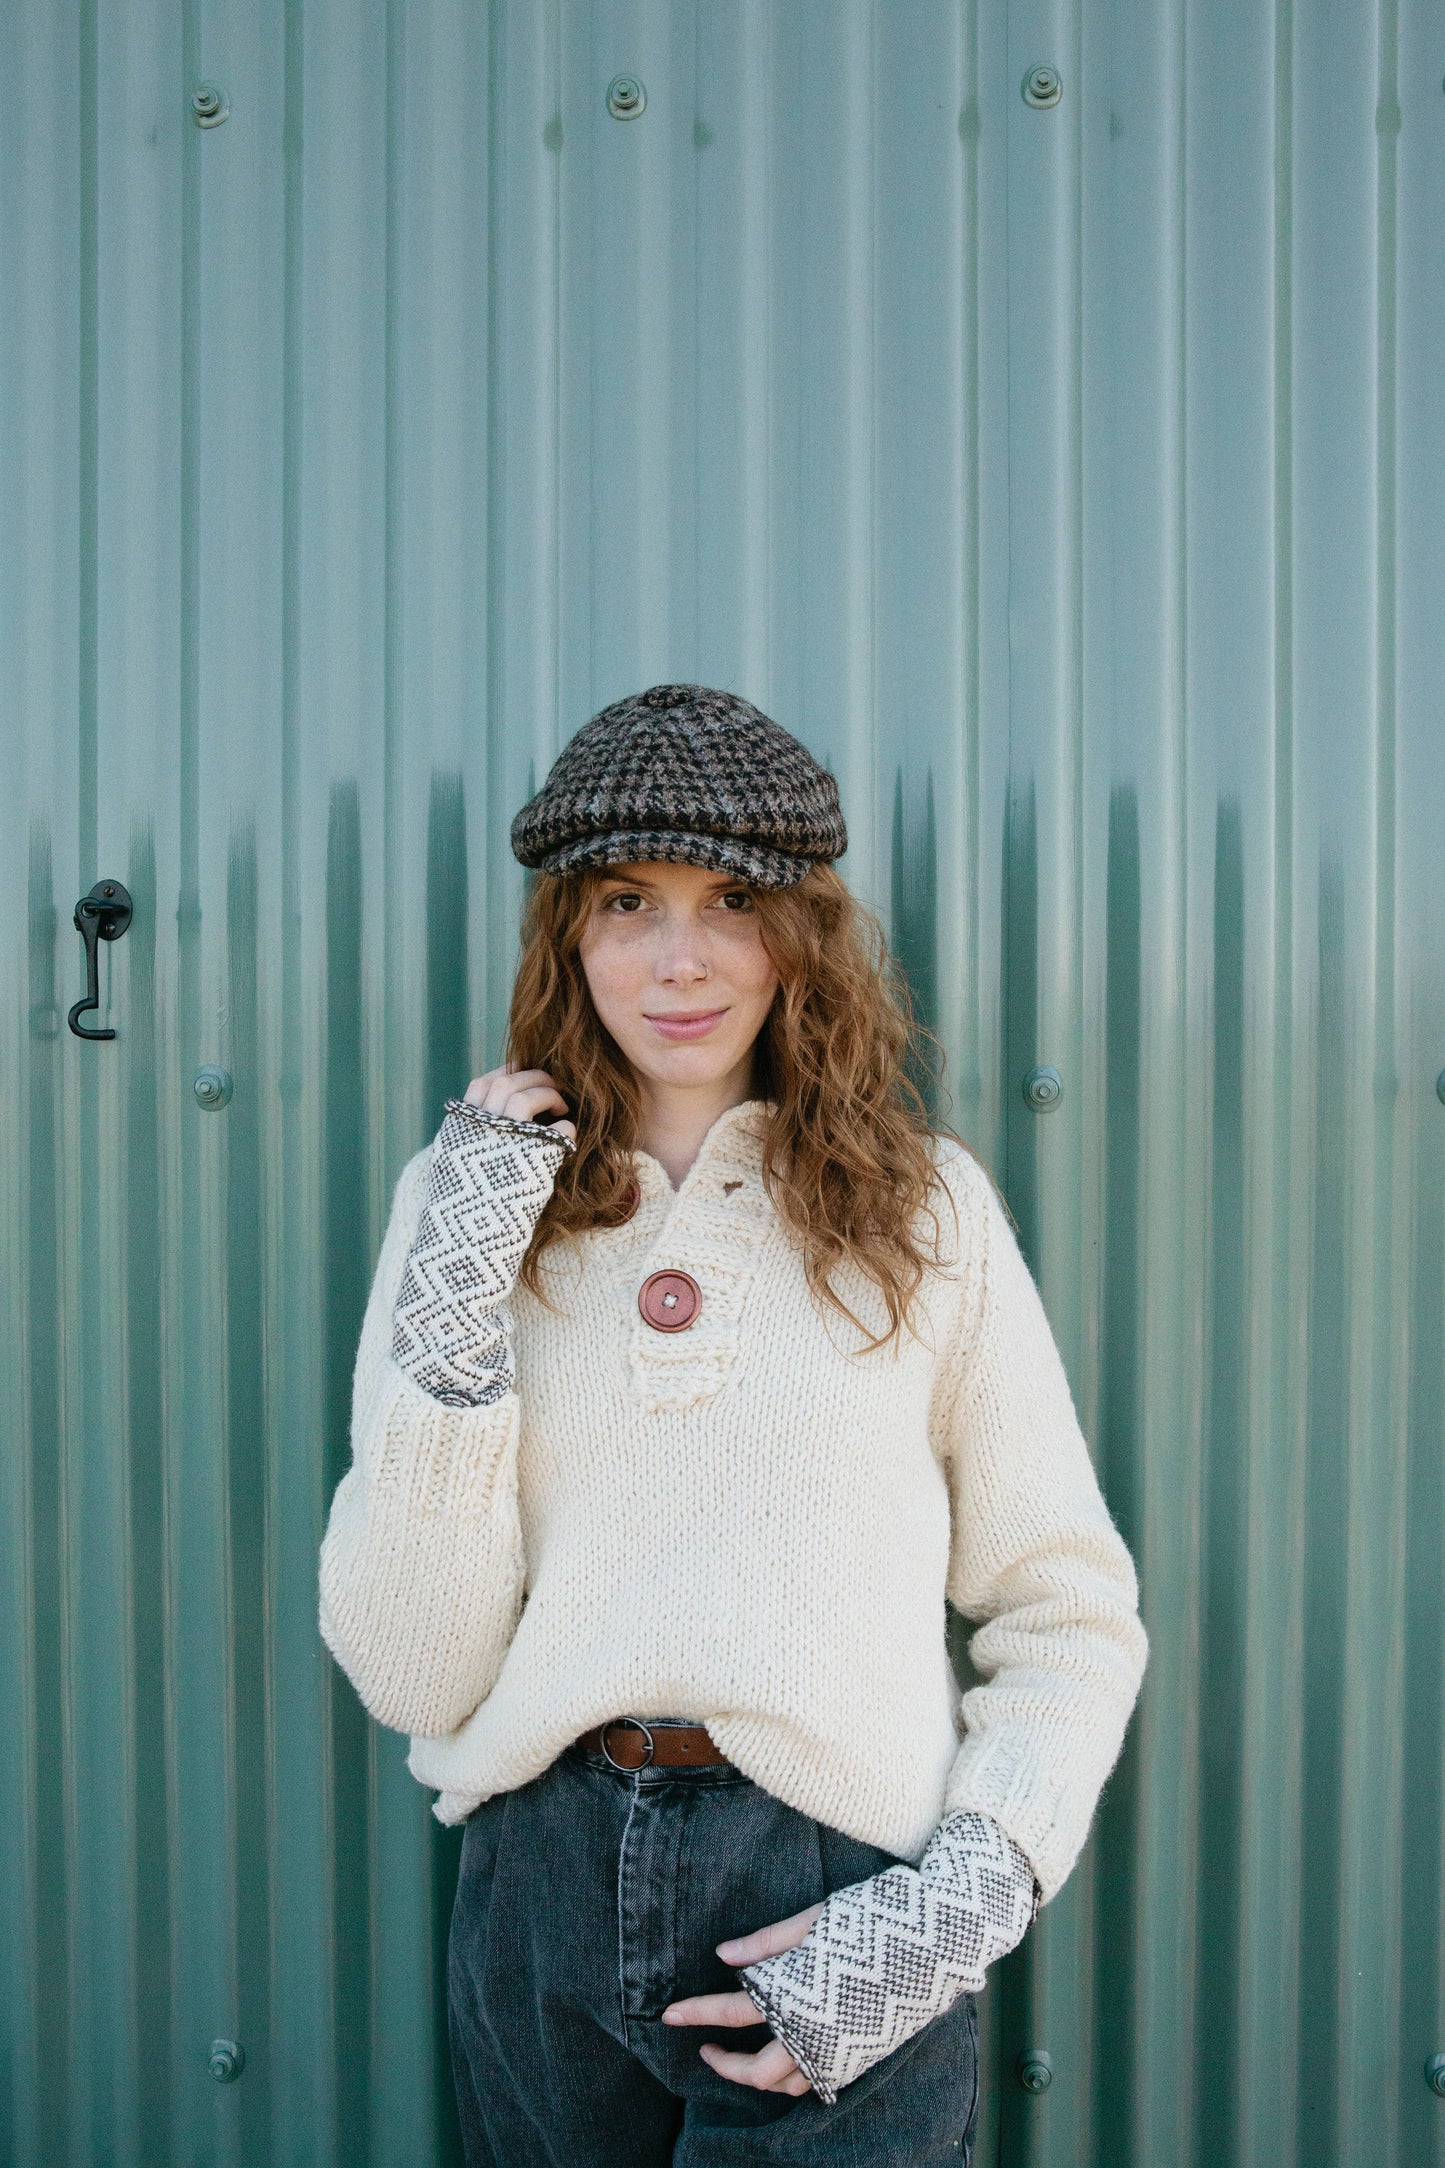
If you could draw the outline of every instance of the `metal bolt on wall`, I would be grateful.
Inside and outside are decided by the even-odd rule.
[[[645,87],[635,75],[624,73],[615,76],[609,84],[606,96],[607,109],[614,118],[624,120],[640,116],[645,109],[647,100]]]
[[[208,2055],[208,2067],[210,2075],[218,2084],[228,2084],[236,2081],[245,2069],[245,2053],[240,2043],[227,2039],[216,2039],[211,2043]]]
[[[1036,2048],[1026,2048],[1019,2053],[1016,2066],[1019,2083],[1023,2090],[1035,2094],[1043,2093],[1051,2087],[1053,2073],[1051,2058],[1047,2050]]]
[[[233,1095],[233,1080],[229,1072],[220,1066],[207,1064],[197,1074],[193,1083],[193,1092],[198,1105],[205,1111],[218,1111],[228,1105]]]
[[[1063,1095],[1062,1077],[1055,1067],[1042,1065],[1031,1070],[1023,1080],[1022,1090],[1025,1103],[1036,1112],[1052,1111],[1058,1107]]]
[[[222,89],[210,82],[202,82],[193,92],[190,102],[197,125],[203,128],[211,128],[221,125],[227,118],[230,110],[228,97]]]

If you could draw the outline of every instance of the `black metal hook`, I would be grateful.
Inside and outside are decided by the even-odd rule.
[[[74,912],[74,923],[85,944],[87,964],[87,993],[68,1012],[69,1027],[76,1036],[86,1040],[113,1040],[117,1035],[113,1028],[88,1029],[77,1020],[86,1012],[99,1009],[98,944],[100,940],[115,941],[127,931],[132,915],[132,900],[124,885],[112,880],[103,880],[96,883],[88,895],[78,900]]]

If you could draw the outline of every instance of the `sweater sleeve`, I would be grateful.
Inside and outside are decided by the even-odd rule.
[[[980,1622],[969,1643],[969,1657],[981,1681],[961,1697],[963,1736],[946,1785],[945,1812],[971,1808],[992,1816],[1031,1861],[1045,1903],[1059,1892],[1084,1844],[1102,1786],[1119,1753],[1148,1659],[1134,1561],[1103,1499],[1045,1308],[997,1193],[982,1169],[974,1168],[974,1226],[979,1229],[977,1298],[961,1305],[959,1337],[946,1362],[942,1445],[950,1485],[953,1527],[947,1595],[964,1618]]]
[[[475,1129],[453,1107],[435,1145],[409,1162],[398,1184],[363,1323],[353,1379],[350,1466],[333,1497],[320,1558],[320,1631],[368,1710],[379,1722],[422,1738],[446,1735],[473,1713],[495,1681],[520,1614],[525,1568],[517,1501],[518,1400],[513,1383],[504,1302],[561,1149],[522,1136],[529,1125],[497,1125],[498,1149],[528,1151],[545,1171],[520,1227],[510,1181],[505,1231],[462,1227],[459,1167]],[[470,1211],[480,1209],[485,1186],[472,1182]]]

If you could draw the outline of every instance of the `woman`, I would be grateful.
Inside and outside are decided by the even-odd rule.
[[[1133,1707],[1147,1654],[1133,1563],[1102,1499],[1039,1296],[987,1173],[963,1146],[931,1131],[906,1071],[911,1037],[877,934],[830,866],[846,843],[834,782],[797,741],[743,700],[697,686],[661,686],[605,709],[574,738],[512,828],[515,854],[534,870],[504,1066],[475,1080],[400,1180],[356,1359],[352,1465],[334,1499],[322,1556],[322,1632],[373,1715],[413,1735],[408,1766],[465,1832],[449,1955],[450,2021],[461,2118],[472,2167],[968,2161],[977,2099],[975,1992],[1071,1871]],[[978,1685],[960,1699],[945,1652],[945,1596],[971,1620]]]

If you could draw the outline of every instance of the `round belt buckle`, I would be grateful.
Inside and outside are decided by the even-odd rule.
[[[627,1726],[639,1729],[646,1743],[646,1759],[636,1766],[642,1769],[650,1765],[655,1755],[655,1741],[649,1727],[640,1720],[630,1717],[610,1721],[601,1728],[601,1747],[604,1758],[615,1771],[626,1774],[634,1773],[633,1769],[616,1761],[608,1746],[608,1735],[612,1729]]]

